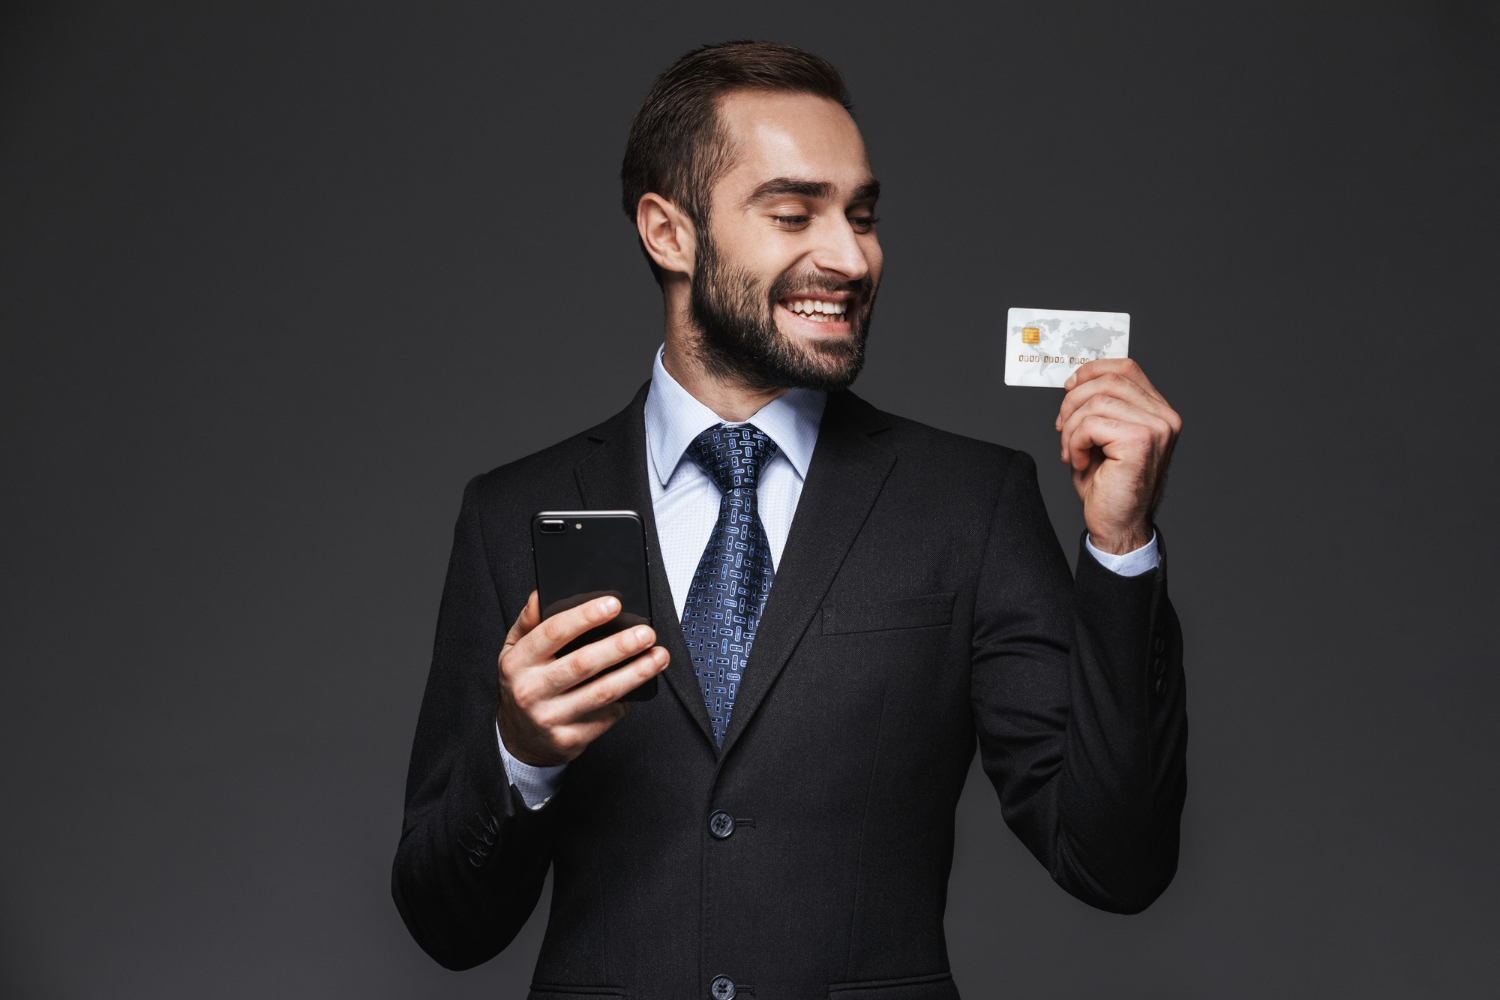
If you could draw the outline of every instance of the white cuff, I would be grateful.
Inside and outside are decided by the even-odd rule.
[[[516,786],[528,808],[534,811],[542,808],[558,790],[566,764],[551,766],[533,766],[520,761],[512,756],[505,747],[496,722],[496,736],[505,772],[510,783]]]
[[[1133,551],[1118,555],[1103,552],[1094,546],[1090,537],[1086,533],[1085,544],[1088,551],[1105,569],[1122,576],[1132,577],[1144,574],[1156,568],[1160,561],[1155,532],[1151,540],[1145,545]]]

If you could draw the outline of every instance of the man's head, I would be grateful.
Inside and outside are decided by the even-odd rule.
[[[755,390],[787,387],[840,388],[859,373],[882,262],[872,216],[878,192],[842,80],[828,62],[791,47],[766,43],[739,42],[701,48],[683,57],[658,80],[633,121],[622,170],[623,202],[670,307],[678,300],[698,338],[692,349],[711,374]]]

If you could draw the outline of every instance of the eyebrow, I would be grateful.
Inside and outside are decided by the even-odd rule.
[[[816,199],[830,199],[835,191],[830,182],[801,180],[788,177],[778,177],[760,184],[745,201],[748,206],[765,200],[788,195]],[[880,182],[873,180],[858,187],[854,193],[853,201],[872,201],[878,198],[880,190]]]

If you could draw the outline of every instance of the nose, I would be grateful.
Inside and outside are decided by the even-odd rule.
[[[811,256],[812,263],[822,270],[836,272],[849,281],[862,280],[870,271],[870,262],[849,220],[841,216],[830,218],[820,228],[818,243]]]

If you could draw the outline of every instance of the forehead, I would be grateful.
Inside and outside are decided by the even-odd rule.
[[[780,177],[829,182],[844,195],[873,180],[863,140],[851,116],[837,102],[814,95],[759,91],[739,91],[726,95],[719,104],[718,113],[734,154],[733,162],[715,187],[717,192],[746,194],[768,179]]]

